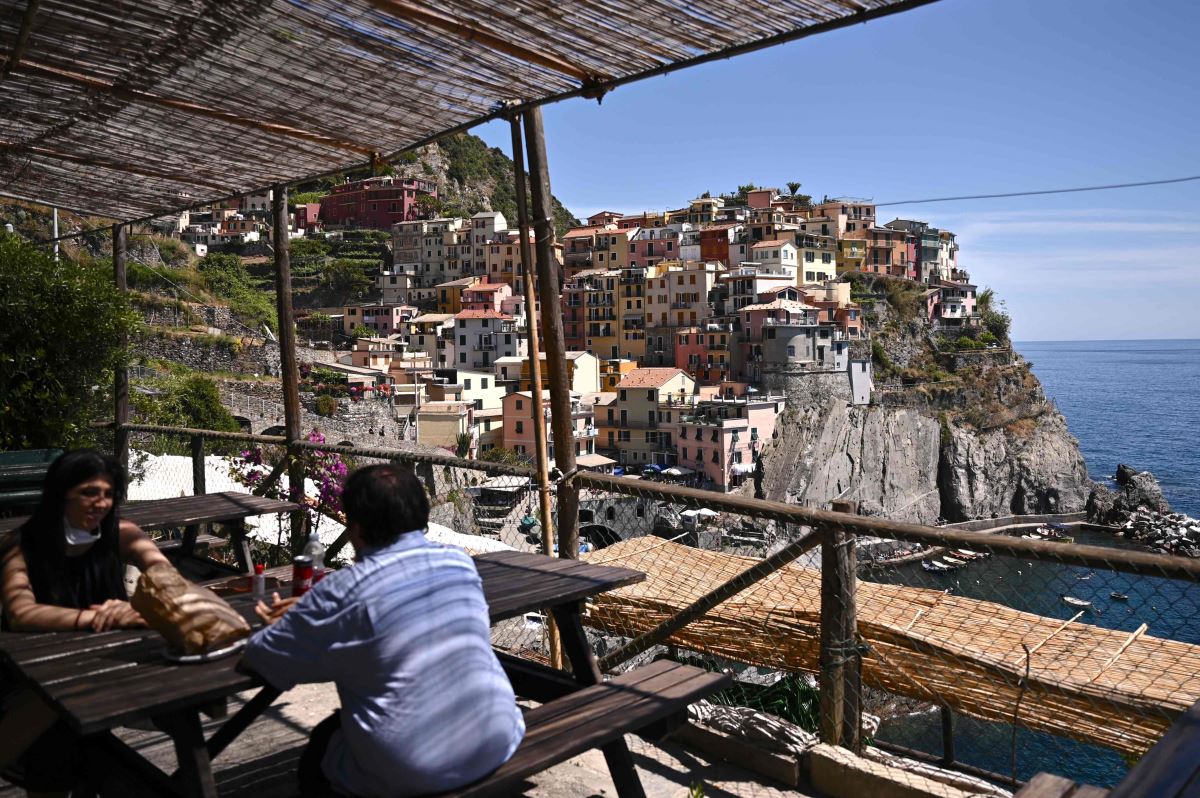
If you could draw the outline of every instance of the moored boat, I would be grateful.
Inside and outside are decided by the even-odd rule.
[[[1064,594],[1061,597],[1064,602],[1071,606],[1086,609],[1092,607],[1092,602],[1090,601],[1070,596]]]
[[[1127,601],[1129,597],[1127,594],[1116,591],[1112,591],[1110,594],[1110,598],[1119,601]]]

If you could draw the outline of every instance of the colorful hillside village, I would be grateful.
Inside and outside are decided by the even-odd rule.
[[[870,404],[873,390],[871,351],[862,308],[852,301],[847,272],[890,276],[924,284],[924,314],[944,328],[976,323],[976,288],[958,266],[955,234],[920,221],[898,219],[879,226],[872,202],[843,198],[802,204],[773,189],[757,189],[736,205],[727,198],[704,196],[677,210],[631,214],[607,211],[595,214],[556,243],[578,465],[583,469],[649,475],[726,492],[746,482],[782,420],[786,380],[810,374],[844,383],[844,396],[853,404]],[[345,336],[358,331],[352,350],[335,365],[359,396],[391,403],[421,441],[476,458],[500,447],[532,460],[534,450],[525,282],[519,233],[501,212],[484,212],[465,218],[419,218],[418,196],[433,189],[419,181],[376,178],[340,188],[317,205],[296,208],[294,225],[358,225],[392,230],[392,258],[375,279],[382,301],[331,309],[335,324]]]

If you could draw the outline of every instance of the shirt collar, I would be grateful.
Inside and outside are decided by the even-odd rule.
[[[424,533],[425,529],[420,530],[414,530],[401,534],[397,540],[390,544],[381,547],[365,548],[356,553],[359,561],[371,557],[394,553],[429,545]]]

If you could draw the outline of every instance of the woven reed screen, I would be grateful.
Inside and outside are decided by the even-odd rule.
[[[1132,641],[1129,633],[1020,612],[1000,604],[955,596],[941,591],[859,581],[857,601],[859,636],[871,648],[862,661],[865,684],[985,719],[1012,722],[1020,695],[1018,722],[1023,726],[1139,755],[1159,739],[1176,716],[1200,698],[1200,646],[1141,635]],[[820,635],[820,573],[791,565],[714,608],[670,638],[676,645],[753,665],[817,672]],[[643,536],[582,556],[588,561],[638,569],[648,574],[645,582],[598,596],[586,621],[598,629],[627,636],[647,631],[755,563],[755,559],[707,551]],[[1022,642],[1034,650],[1024,691],[1020,686],[1026,660]]]
[[[116,3],[106,0],[0,0],[0,193],[129,221],[313,175],[362,166],[376,153],[392,154],[495,113],[501,103],[541,102],[733,48],[919,5],[921,0],[610,0],[600,2],[516,0],[505,5],[473,0],[416,3],[405,0],[204,0]]]

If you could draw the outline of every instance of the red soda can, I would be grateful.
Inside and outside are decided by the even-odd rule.
[[[303,595],[313,586],[313,562],[311,556],[299,555],[293,558],[292,587],[292,596],[297,597]]]

